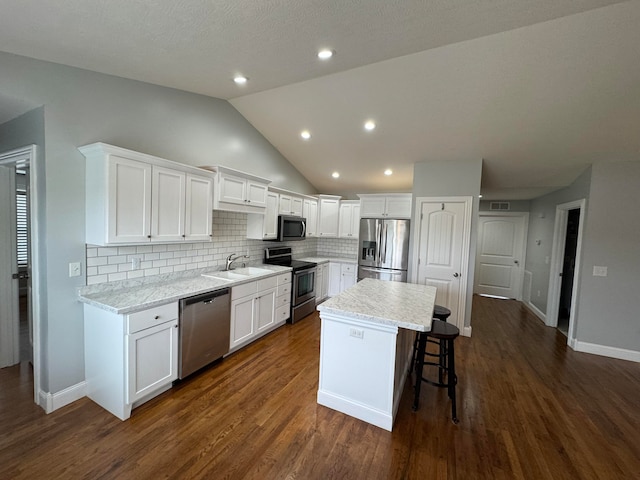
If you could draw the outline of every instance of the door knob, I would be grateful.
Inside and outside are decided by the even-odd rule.
[[[460,277],[459,276],[459,272],[458,274],[457,272],[452,275],[456,278]]]

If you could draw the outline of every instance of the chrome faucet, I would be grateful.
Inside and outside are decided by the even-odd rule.
[[[227,257],[226,262],[225,271],[233,270],[232,269],[232,263],[241,258],[247,258],[247,259],[251,258],[247,255],[236,255],[234,252]]]

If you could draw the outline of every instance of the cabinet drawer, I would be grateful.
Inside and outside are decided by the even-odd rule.
[[[277,296],[286,295],[290,296],[291,290],[291,284],[289,281],[289,283],[277,286]]]
[[[266,290],[277,287],[277,276],[273,276],[269,277],[257,280],[257,291],[261,291]]]
[[[356,269],[356,266],[352,264],[341,264],[341,272],[344,273],[355,273]]]
[[[291,301],[291,297],[288,293],[283,295],[278,295],[276,298],[276,302],[275,304],[276,308],[285,305],[290,306]]]
[[[231,298],[233,300],[245,297],[254,294],[258,291],[257,288],[257,281],[247,283],[232,287]]]
[[[278,285],[291,284],[292,278],[292,274],[293,273],[289,272],[288,273],[277,276],[277,283]]]
[[[127,315],[127,333],[131,334],[171,320],[174,320],[178,318],[178,302],[160,306],[139,312],[134,313]]]
[[[278,322],[286,321],[290,316],[290,306],[288,305],[280,305],[282,306],[277,307],[275,311],[275,321]]]

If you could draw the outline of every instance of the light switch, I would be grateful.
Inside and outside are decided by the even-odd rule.
[[[77,277],[81,275],[81,266],[80,262],[71,262],[73,263],[69,263],[69,277]]]
[[[593,269],[593,276],[597,276],[606,277],[608,272],[607,271],[607,267],[605,266],[594,266]]]

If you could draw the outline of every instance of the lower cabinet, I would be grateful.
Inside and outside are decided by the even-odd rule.
[[[321,264],[318,264],[317,268],[316,297],[316,304],[326,299],[328,295],[329,289],[330,274],[329,269],[329,263],[325,263]]]
[[[85,373],[87,396],[123,421],[129,418],[132,408],[171,388],[173,380],[177,379],[178,365],[178,302],[173,303],[126,315],[115,314],[90,305],[84,305],[85,349]]]
[[[356,283],[357,265],[350,263],[329,262],[329,277],[328,296],[335,296]]]
[[[291,284],[291,274],[287,273],[247,283],[232,288],[230,342],[230,351],[236,350],[286,322],[289,317]]]

